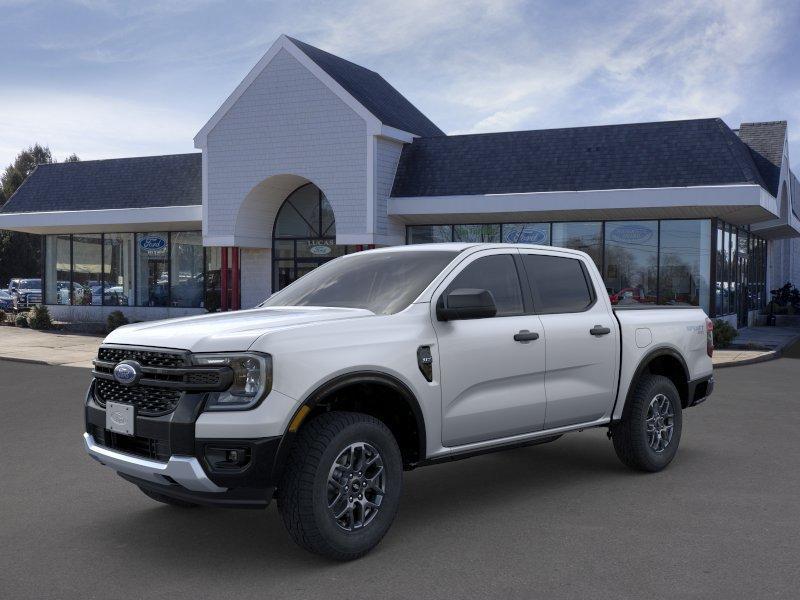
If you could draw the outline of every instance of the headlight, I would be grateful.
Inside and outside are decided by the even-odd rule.
[[[272,384],[272,361],[270,356],[266,354],[248,353],[225,353],[223,354],[197,354],[193,356],[194,364],[200,366],[227,366],[233,370],[233,381],[230,387],[225,391],[211,393],[205,407],[206,410],[246,410],[254,407],[270,392]]]

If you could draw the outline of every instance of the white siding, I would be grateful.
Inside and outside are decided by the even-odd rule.
[[[362,234],[366,232],[367,166],[368,137],[365,121],[283,48],[208,134],[205,152],[207,162],[206,237],[226,236],[263,237],[265,228],[270,229],[281,200],[271,200],[262,209],[259,219],[239,218],[244,199],[257,184],[274,175],[293,174],[313,182],[323,190],[334,209],[338,234]]]
[[[271,294],[271,250],[252,248],[242,248],[240,258],[241,308],[251,308],[266,299]]]
[[[389,217],[388,212],[388,200],[390,196],[403,145],[402,143],[378,137],[376,151],[376,227],[375,231],[378,236],[388,236],[389,241],[399,244],[404,243],[405,228],[403,224],[397,220]]]

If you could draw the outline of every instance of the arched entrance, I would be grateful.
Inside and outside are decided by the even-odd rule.
[[[336,245],[336,228],[333,210],[321,190],[312,183],[306,183],[289,194],[277,213],[273,233],[272,274],[273,282],[272,291],[278,291],[299,277],[327,261],[355,250],[353,246],[344,246]]]

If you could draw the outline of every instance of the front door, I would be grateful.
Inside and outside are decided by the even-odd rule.
[[[437,336],[442,388],[443,442],[444,446],[456,446],[540,430],[544,423],[546,402],[544,384],[545,362],[545,338],[539,318],[526,310],[518,270],[516,250],[489,250],[469,258],[445,280],[434,295],[431,305],[433,321]],[[488,289],[493,295],[498,311],[496,317],[442,322],[435,318],[435,305],[445,291],[465,288]],[[515,342],[514,335],[526,331],[539,334],[539,340]]]

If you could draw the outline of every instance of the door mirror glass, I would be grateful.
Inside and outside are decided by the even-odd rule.
[[[486,289],[460,288],[446,292],[440,296],[437,306],[437,319],[441,321],[468,319],[490,318],[496,316],[497,308],[492,293]]]

